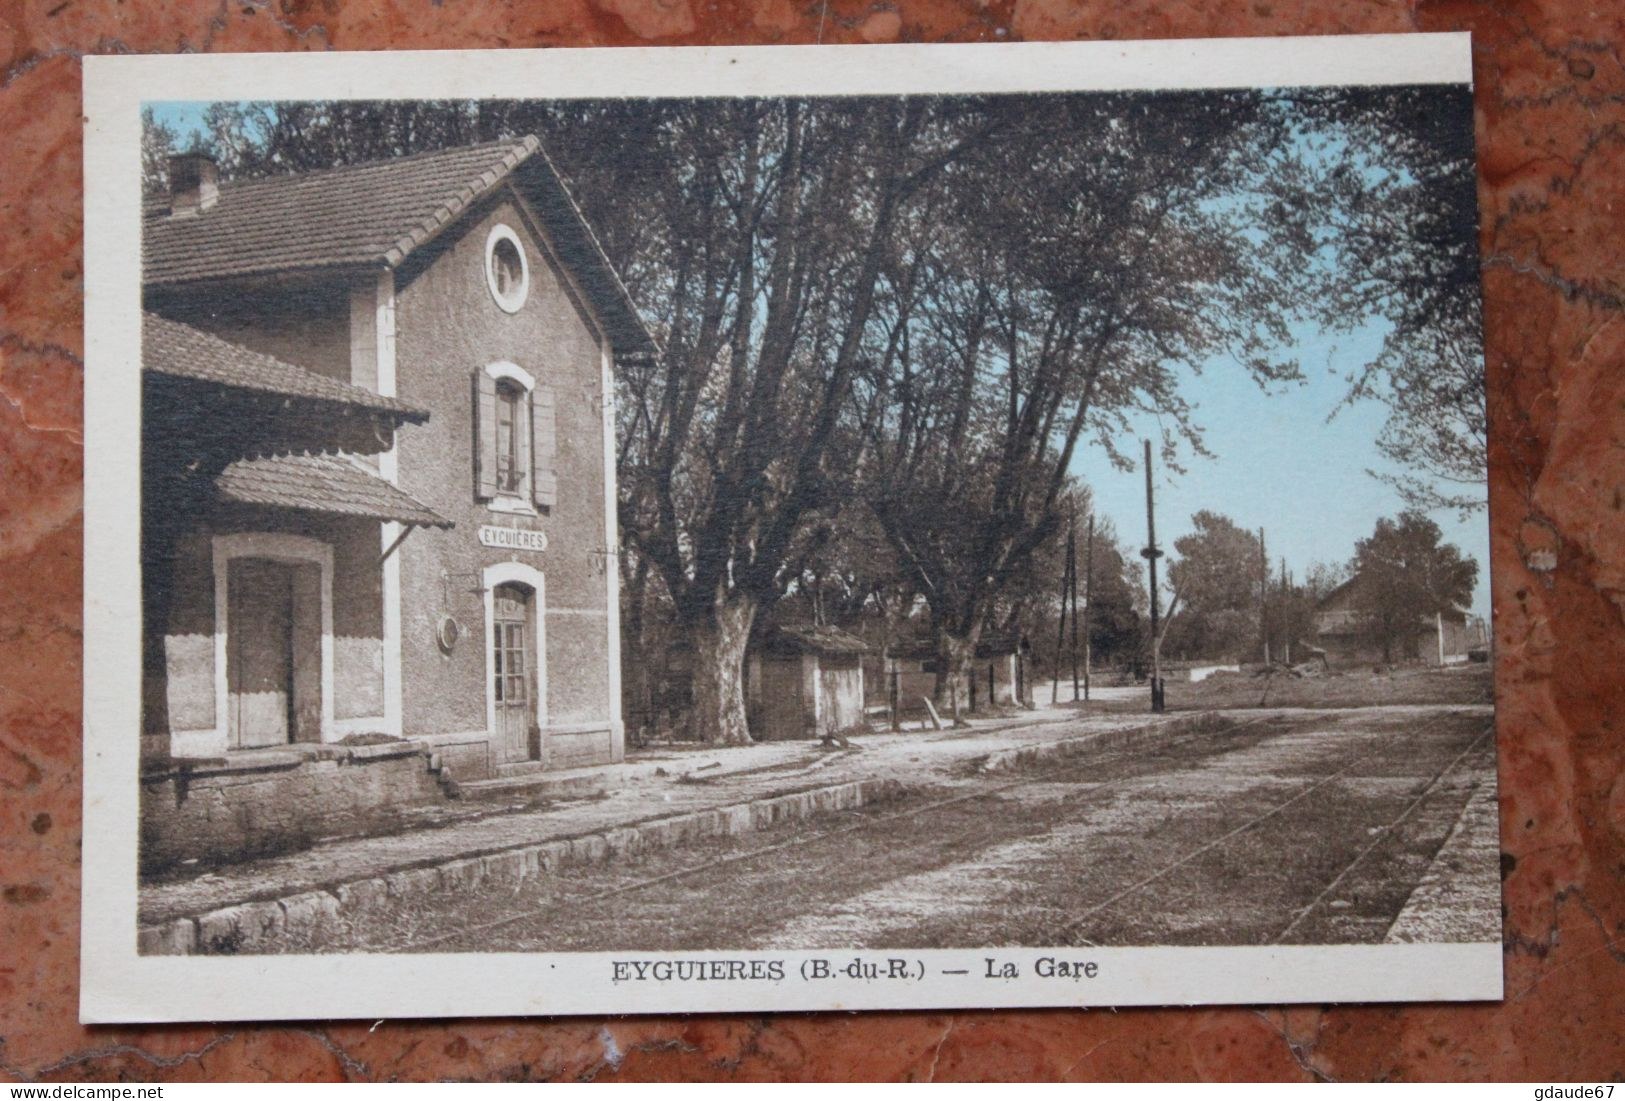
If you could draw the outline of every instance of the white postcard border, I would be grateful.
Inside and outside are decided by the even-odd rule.
[[[90,1023],[259,1019],[1037,1006],[1210,1004],[1499,999],[1502,989],[1500,944],[886,951],[141,957],[136,953],[140,675],[139,476],[140,343],[140,108],[143,102],[223,99],[520,98],[941,93],[1471,83],[1470,43],[1465,33],[1337,37],[929,46],[762,47],[89,57],[85,61],[85,744],[81,1020]],[[779,960],[783,979],[751,981],[615,979],[617,960]],[[907,976],[891,979],[807,979],[804,967],[817,958],[839,969],[852,961],[904,960]],[[1041,956],[1097,963],[1091,978],[1043,979],[1034,973]],[[1018,978],[988,977],[989,960],[1018,964]]]

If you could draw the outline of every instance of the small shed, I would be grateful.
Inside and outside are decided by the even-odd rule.
[[[772,629],[751,652],[747,665],[747,709],[752,736],[759,741],[817,738],[855,726],[864,720],[864,679],[861,660],[868,647],[861,638],[831,626],[791,626]]]
[[[973,675],[977,683],[971,690],[972,706],[979,698],[997,705],[1020,705],[1025,692],[1024,675],[1021,658],[1023,640],[1013,636],[994,636],[982,640],[977,648]],[[985,688],[986,696],[982,695],[978,688]]]
[[[1021,639],[1011,636],[988,636],[979,641],[967,676],[959,686],[961,705],[974,712],[989,705],[1020,705],[1024,694]],[[937,643],[929,638],[900,639],[888,646],[885,655],[886,693],[897,690],[899,708],[908,712],[922,696],[929,697],[934,693],[938,663]]]

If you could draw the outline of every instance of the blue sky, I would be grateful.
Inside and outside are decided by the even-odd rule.
[[[1351,332],[1328,333],[1305,321],[1290,327],[1297,344],[1278,349],[1275,357],[1296,359],[1304,379],[1261,389],[1242,365],[1229,358],[1215,358],[1199,373],[1187,370],[1181,387],[1212,458],[1201,457],[1180,445],[1181,474],[1154,457],[1159,545],[1171,552],[1174,540],[1192,530],[1191,515],[1202,508],[1224,514],[1248,530],[1264,529],[1272,571],[1282,563],[1301,580],[1313,562],[1348,563],[1357,540],[1371,534],[1379,517],[1396,517],[1406,506],[1399,494],[1377,475],[1419,475],[1386,458],[1375,445],[1387,418],[1387,406],[1375,397],[1344,406],[1350,378],[1375,359],[1391,326],[1377,319]],[[1111,517],[1126,547],[1138,549],[1146,540],[1145,490],[1140,448],[1118,440],[1117,450],[1133,454],[1137,468],[1130,473],[1114,468],[1098,443],[1079,450],[1071,472],[1093,488],[1099,515]],[[1464,520],[1454,508],[1430,513],[1446,539],[1480,564],[1471,611],[1489,618],[1488,518],[1483,509]],[[1343,143],[1306,135],[1299,153],[1307,160],[1329,162],[1344,155]],[[1136,417],[1135,432],[1160,452],[1162,427],[1154,414]],[[1468,486],[1442,485],[1449,496],[1469,496]],[[1390,171],[1386,166],[1365,165],[1366,173]]]
[[[186,101],[182,102],[151,102],[145,105],[153,109],[153,119],[176,132],[177,146],[184,149],[193,132],[208,133],[208,127],[203,126],[203,112],[208,109],[208,101]]]
[[[180,102],[150,102],[145,105],[152,108],[156,122],[167,126],[177,135],[179,148],[184,148],[193,132],[206,133],[204,114],[210,103],[202,101]]]
[[[1273,568],[1284,556],[1288,568],[1300,578],[1313,562],[1347,562],[1356,540],[1370,534],[1379,516],[1396,516],[1405,506],[1396,491],[1367,472],[1404,473],[1382,455],[1374,444],[1386,418],[1386,407],[1374,399],[1339,409],[1348,387],[1347,376],[1375,357],[1385,331],[1380,325],[1348,334],[1329,334],[1299,326],[1297,348],[1283,350],[1300,361],[1304,382],[1274,386],[1266,394],[1234,360],[1218,360],[1187,376],[1184,389],[1213,458],[1201,458],[1182,448],[1184,474],[1173,472],[1157,461],[1156,484],[1159,542],[1166,548],[1191,529],[1190,515],[1203,508],[1226,514],[1246,529],[1264,528]],[[1073,473],[1094,488],[1099,515],[1111,518],[1127,547],[1144,545],[1145,525],[1143,472],[1116,470],[1098,444],[1090,442],[1074,459]],[[1432,514],[1447,539],[1480,563],[1472,611],[1489,616],[1488,523],[1483,511],[1464,521],[1451,509]],[[193,131],[202,132],[206,102],[150,103],[157,120],[170,126],[184,143]],[[1137,418],[1135,432],[1160,447],[1158,418],[1149,414]],[[1118,446],[1138,458],[1139,447]]]
[[[1367,471],[1402,473],[1375,446],[1388,410],[1374,399],[1338,409],[1348,389],[1347,376],[1375,356],[1385,330],[1379,326],[1348,334],[1330,335],[1301,327],[1295,354],[1305,377],[1302,383],[1277,384],[1266,394],[1234,360],[1219,360],[1186,377],[1184,389],[1213,458],[1203,458],[1181,448],[1182,474],[1155,463],[1158,542],[1166,549],[1192,529],[1190,515],[1203,508],[1225,514],[1247,529],[1263,528],[1273,569],[1284,556],[1288,569],[1301,578],[1312,562],[1346,562],[1353,554],[1355,541],[1371,533],[1379,516],[1396,516],[1405,506],[1398,493]],[[1093,487],[1099,515],[1110,517],[1128,548],[1144,546],[1146,527],[1143,470],[1124,472],[1111,466],[1103,449],[1093,442],[1074,459],[1073,473]],[[1480,563],[1480,575],[1471,610],[1489,616],[1488,523],[1483,511],[1463,522],[1452,509],[1431,514],[1448,540]],[[1153,415],[1140,416],[1135,429],[1160,449],[1159,422]]]

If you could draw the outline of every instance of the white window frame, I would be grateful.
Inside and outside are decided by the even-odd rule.
[[[487,236],[484,253],[484,272],[489,292],[499,308],[508,313],[516,313],[525,305],[530,287],[530,271],[527,252],[519,235],[506,223],[498,223],[492,227]],[[518,288],[505,295],[500,290],[496,276],[495,259],[497,247],[503,242],[511,243],[517,253],[520,263],[520,282]]]
[[[520,459],[520,484],[517,491],[512,492],[499,489],[496,495],[483,503],[489,511],[517,515],[538,515],[532,496],[533,454],[532,394],[536,385],[535,378],[521,367],[506,361],[498,361],[484,366],[485,373],[499,384],[504,381],[517,385],[523,392],[523,397],[517,404],[517,417],[514,428],[518,441],[518,451]],[[497,427],[494,422],[490,427],[492,438],[496,438]]]

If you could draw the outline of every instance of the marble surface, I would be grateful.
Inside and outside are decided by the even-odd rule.
[[[0,0],[0,211],[0,819],[0,1078],[30,1080],[270,1078],[902,1078],[1619,1079],[1625,1065],[1625,819],[1625,392],[1621,217],[1625,217],[1625,7],[1593,0],[1318,0],[1197,3],[1187,0],[564,0],[441,5],[430,0],[169,0]],[[1393,32],[1464,29],[1474,32],[1489,374],[1493,416],[1492,513],[1501,731],[1506,1000],[1503,1005],[1200,1010],[992,1012],[162,1028],[83,1028],[75,1022],[80,853],[81,241],[80,59],[85,53],[655,44],[1001,40]]]

